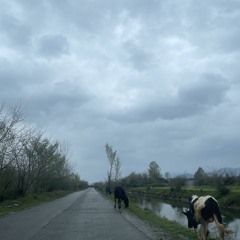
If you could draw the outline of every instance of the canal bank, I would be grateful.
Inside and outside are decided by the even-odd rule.
[[[169,189],[163,188],[164,189],[154,188],[150,189],[142,188],[137,188],[133,189],[128,189],[128,193],[131,199],[131,201],[138,205],[143,211],[155,213],[154,214],[159,217],[178,224],[187,229],[187,221],[186,217],[182,212],[182,207],[188,207],[188,200],[186,196],[190,193],[185,191],[182,193],[177,193],[169,194]],[[230,239],[240,239],[240,213],[239,208],[234,209],[221,207],[221,211],[222,213],[225,226],[230,228],[235,232],[232,234]],[[210,224],[209,227],[210,227],[211,235],[214,239],[217,235],[217,230],[215,224]],[[204,193],[204,191],[207,195],[212,193],[212,189],[208,189],[208,191],[204,190],[201,192]],[[190,195],[196,192],[196,191],[192,189]],[[237,197],[235,196],[232,194],[233,197]]]
[[[159,199],[141,196],[136,197],[138,198],[132,197],[131,196],[131,201],[138,205],[140,208],[146,211],[149,211],[153,213],[157,216],[161,218],[166,219],[172,222],[179,224],[185,228],[187,228],[187,220],[186,216],[182,213],[182,208],[187,206],[180,202],[178,204],[175,202],[168,201],[164,201]],[[225,227],[232,229],[235,232],[232,235],[230,239],[240,239],[240,211],[233,211],[231,208],[230,210],[226,209],[221,209],[223,220]],[[211,223],[209,224],[210,236],[215,239],[218,235],[217,227],[216,227],[215,223]]]
[[[121,211],[124,216],[129,219],[129,221],[137,227],[141,229],[145,232],[149,232],[153,240],[191,240],[196,238],[196,234],[193,230],[182,226],[176,222],[170,221],[168,219],[159,217],[152,211],[141,208],[137,203],[136,204],[130,195],[129,196],[130,200],[130,204],[128,209],[123,208]],[[107,196],[104,192],[100,191],[104,197],[105,197],[109,200],[114,201],[114,197],[113,194]]]
[[[188,203],[188,198],[193,195],[203,196],[210,195],[214,197],[218,200],[220,206],[223,208],[233,209],[240,210],[240,186],[236,185],[232,186],[228,186],[228,192],[225,194],[223,194],[216,189],[216,187],[208,186],[183,186],[180,190],[172,187],[143,187],[127,188],[127,192],[132,195],[153,197],[160,199],[185,203]]]

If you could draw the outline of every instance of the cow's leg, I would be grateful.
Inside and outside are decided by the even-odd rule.
[[[206,224],[206,226],[204,230],[204,234],[206,237],[207,240],[209,233],[208,224]]]
[[[118,204],[118,208],[121,209],[121,199],[119,197]]]
[[[207,228],[206,238],[208,238],[209,232],[209,230]]]
[[[204,239],[203,236],[203,232],[202,225],[200,225],[200,227],[197,232],[197,236],[198,240],[203,240]]]
[[[208,223],[204,221],[201,223],[201,229],[200,227],[201,231],[201,236],[202,234],[201,238],[202,240],[206,240],[208,235]]]
[[[218,218],[214,215],[215,222],[218,229],[219,235],[221,240],[224,240],[224,237],[225,233],[223,224],[219,223]]]
[[[224,234],[225,236],[224,230],[224,226],[221,224],[220,224],[217,226],[218,228],[219,235],[221,240],[224,240]]]
[[[197,237],[197,239],[201,239],[201,237],[200,234],[201,236],[199,229],[195,228],[194,227],[194,231]]]
[[[114,208],[116,208],[116,197],[115,200]]]
[[[204,233],[204,231],[202,225],[200,225],[200,230],[199,228],[198,235],[197,236],[199,240],[206,240]]]

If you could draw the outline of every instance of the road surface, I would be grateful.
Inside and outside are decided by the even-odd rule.
[[[145,240],[149,239],[145,234],[127,220],[119,211],[114,209],[112,203],[105,199],[93,188],[86,189],[88,190],[76,192],[67,196],[48,203],[44,204],[1,218],[0,219],[0,240],[73,240],[136,240]]]

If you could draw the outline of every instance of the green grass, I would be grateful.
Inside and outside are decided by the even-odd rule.
[[[128,210],[130,212],[137,217],[160,229],[162,231],[169,237],[167,238],[173,240],[177,239],[181,240],[182,239],[187,240],[196,239],[196,235],[193,230],[187,228],[177,223],[158,216],[149,210],[145,210],[141,208],[136,204],[130,200],[130,206]],[[23,210],[42,203],[51,201],[64,196],[70,193],[65,191],[60,191],[58,192],[45,193],[30,195],[26,196],[26,197],[11,201],[7,201],[0,204],[0,216],[2,216],[15,212]],[[170,188],[166,187],[162,188],[157,188],[157,192],[166,191],[168,192]],[[235,193],[239,194],[239,188],[234,188],[234,190],[230,193],[236,197]],[[187,190],[194,191],[200,191],[201,189],[197,187],[192,187]],[[113,201],[113,195],[107,197]],[[209,191],[213,190],[210,188],[205,188]],[[140,190],[145,191],[146,189],[145,187]],[[102,195],[106,196],[105,194]]]
[[[0,203],[0,217],[3,216],[26,209],[31,207],[42,203],[51,201],[69,194],[69,192],[65,191],[57,191],[55,192],[44,193],[38,194],[32,194],[28,195],[25,197],[16,199],[16,200],[7,201]]]
[[[159,228],[160,230],[164,232],[168,239],[174,240],[178,239],[179,240],[188,240],[197,239],[196,233],[195,233],[193,229],[188,229],[190,228],[185,227],[174,221],[171,221],[165,218],[157,216],[157,215],[152,212],[148,210],[145,210],[141,208],[137,205],[135,203],[131,202],[129,209],[129,211],[137,217],[145,221],[146,221],[155,227]],[[227,239],[229,239],[234,240],[238,238],[234,234],[229,234]],[[221,239],[219,237],[215,238],[212,238],[208,237],[208,240],[219,239]],[[163,238],[158,238],[161,239]]]
[[[207,195],[211,195],[216,198],[221,206],[222,207],[231,208],[235,208],[239,209],[240,207],[240,186],[238,185],[234,185],[230,186],[227,186],[230,192],[225,195],[221,195],[217,190],[216,187],[210,186],[185,186],[181,188],[181,191],[173,191],[172,187],[167,186],[161,187],[151,187],[153,188],[139,187],[127,189],[133,194],[143,194],[158,198],[171,200],[175,200],[179,201],[179,200],[187,202],[188,197],[192,195],[200,195],[198,196]]]
[[[185,239],[183,240],[197,239],[196,233],[191,229],[185,227],[174,221],[171,221],[163,217],[158,216],[151,211],[140,208],[137,204],[135,204],[133,199],[130,199],[130,205],[128,210],[137,217],[141,219],[158,228],[168,236],[168,239],[180,239],[178,240]],[[217,198],[220,204],[223,205],[232,200],[234,200],[237,208],[239,208],[240,190],[239,186],[229,186],[230,191],[228,195],[223,196],[219,196],[215,188],[210,186],[200,186],[202,187],[194,186],[190,187],[183,187],[181,191],[175,195],[175,199],[179,202],[179,197],[184,198],[187,202],[187,198],[193,194],[202,195],[211,195]],[[171,191],[171,187],[155,187],[151,188],[141,187],[133,188],[127,189],[132,194],[143,194],[160,198],[162,197],[166,199],[170,196],[169,194]],[[235,237],[230,235],[228,239],[236,239]],[[113,200],[113,196],[108,196],[109,199]]]
[[[148,210],[144,210],[134,203],[131,202],[129,209],[129,211],[137,217],[143,220],[160,229],[167,235],[169,239],[195,239],[196,237],[195,233],[191,230],[187,228],[182,226],[176,222],[170,221],[168,219],[160,217],[156,215],[152,212]]]
[[[130,207],[129,205],[128,211],[138,218],[159,229],[168,237],[168,239],[176,240],[177,239],[182,240],[180,239],[188,240],[195,239],[196,235],[193,230],[189,229],[188,228],[183,226],[176,222],[168,220],[168,219],[160,217],[155,214],[151,211],[143,209],[136,204],[130,200]],[[114,195],[106,196],[106,195],[102,193],[103,195],[112,201],[114,201],[113,196]]]

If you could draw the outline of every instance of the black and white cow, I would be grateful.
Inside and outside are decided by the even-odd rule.
[[[121,200],[125,201],[124,202],[125,207],[126,209],[129,205],[129,201],[127,196],[126,195],[125,190],[121,187],[116,187],[114,191],[114,197],[115,201],[114,208],[116,208],[116,202],[118,198],[118,208],[121,209]]]
[[[226,232],[227,233],[231,232],[231,230],[224,228],[222,218],[217,200],[211,196],[203,196],[199,197],[195,195],[193,195],[189,200],[189,209],[183,209],[183,213],[187,216],[188,222],[188,227],[197,230],[197,227],[200,223],[200,230],[198,234],[198,238],[204,240],[206,240],[209,233],[208,227],[208,223],[215,221],[221,239],[224,240],[224,236]]]

